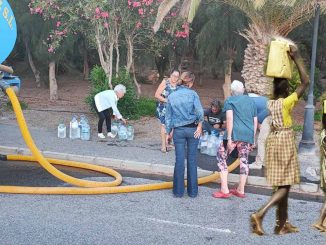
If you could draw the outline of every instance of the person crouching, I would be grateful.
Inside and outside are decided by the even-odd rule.
[[[111,133],[111,120],[112,112],[118,120],[122,120],[125,125],[127,121],[123,118],[117,107],[117,103],[119,99],[123,98],[126,92],[126,87],[123,85],[119,84],[114,87],[114,90],[106,90],[99,93],[95,95],[94,99],[95,103],[95,108],[99,117],[98,126],[98,137],[102,139],[106,138],[102,131],[104,120],[106,121],[107,132],[107,136],[113,138],[116,136]]]

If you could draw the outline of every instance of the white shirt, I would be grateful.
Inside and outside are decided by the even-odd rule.
[[[107,109],[112,108],[113,112],[113,116],[114,115],[119,119],[123,118],[122,117],[117,107],[118,98],[116,94],[113,90],[106,90],[96,94],[94,98],[96,107],[99,113]]]

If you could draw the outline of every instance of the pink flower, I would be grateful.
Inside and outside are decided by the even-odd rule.
[[[109,26],[108,22],[106,22],[103,24],[104,28],[108,29],[109,27]]]
[[[144,9],[143,8],[139,8],[138,11],[139,15],[144,15]]]
[[[139,2],[133,2],[133,7],[136,8],[141,6],[141,3]]]
[[[142,25],[141,22],[137,22],[136,24],[136,28],[139,29],[140,29]]]
[[[108,18],[109,17],[109,13],[107,12],[102,12],[101,15],[102,18]]]
[[[54,53],[54,49],[51,45],[48,49],[49,54],[50,53]]]
[[[100,8],[97,7],[95,10],[95,12],[96,14],[100,14],[101,13]]]
[[[57,21],[56,26],[57,28],[61,26],[61,22],[59,21]]]

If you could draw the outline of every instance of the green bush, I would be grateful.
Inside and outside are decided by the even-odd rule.
[[[314,87],[313,95],[314,93],[314,98],[318,98],[321,96],[322,92],[322,87],[319,77],[320,79],[320,71],[317,67],[315,70]],[[300,80],[299,72],[298,72],[297,68],[295,68],[292,74],[292,78],[293,79],[289,80],[290,87],[290,91],[291,93],[295,91],[296,89],[300,84],[301,83]],[[303,96],[304,100],[308,100],[308,96],[309,88],[307,88]]]
[[[138,102],[138,114],[141,116],[155,116],[156,114],[156,100],[152,98],[145,97],[141,97]]]
[[[108,84],[105,72],[104,71],[101,67],[97,66],[95,66],[91,71],[90,75],[90,79],[91,89],[89,94],[86,98],[85,101],[89,106],[91,111],[94,112],[95,112],[94,105],[94,96],[98,93],[100,92],[108,89]]]
[[[315,112],[314,117],[314,121],[321,121],[322,119],[322,111],[320,110],[316,111]]]
[[[125,119],[126,118],[135,119],[139,118],[139,116],[137,112],[138,107],[137,109],[138,102],[137,95],[134,84],[133,83],[131,79],[130,74],[125,70],[127,69],[120,69],[118,76],[118,77],[113,76],[112,81],[113,89],[116,85],[121,84],[123,84],[126,88],[126,92],[123,98],[119,100],[118,105],[119,110]]]
[[[119,100],[118,104],[118,108],[120,112],[124,118],[134,119],[138,119],[142,116],[154,116],[156,111],[156,104],[154,99],[142,97],[139,100],[137,97],[136,90],[129,73],[125,69],[121,69],[117,77],[112,77],[112,83],[113,87],[119,84],[123,84],[126,88],[126,93],[123,98]],[[100,92],[108,89],[108,82],[104,71],[100,66],[95,66],[92,70],[90,75],[91,89],[90,94],[86,97],[86,102],[90,107],[91,111],[94,111],[94,96]]]
[[[22,110],[24,110],[28,108],[28,104],[27,103],[23,101],[19,101],[20,105]],[[5,107],[10,110],[13,111],[12,103],[9,101],[7,102]]]
[[[295,123],[292,127],[295,132],[303,132],[303,125],[296,124]]]

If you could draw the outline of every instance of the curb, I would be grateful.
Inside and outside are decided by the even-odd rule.
[[[112,168],[116,170],[135,172],[142,174],[163,176],[166,177],[173,177],[174,167],[175,166],[159,164],[153,164],[145,162],[140,162],[128,160],[115,159],[111,158],[97,157],[64,153],[61,153],[49,151],[40,151],[45,157],[50,158],[83,162]],[[322,191],[317,184],[305,182],[301,182],[300,185],[294,185],[291,189],[292,196],[297,197],[301,195],[307,198],[315,200],[322,200],[324,195]],[[273,189],[267,182],[265,177],[249,176],[247,180],[247,185],[256,188]],[[0,154],[9,155],[7,154],[18,155],[31,155],[31,151],[29,149],[16,147],[0,146]],[[239,179],[239,175],[230,173],[228,179],[231,184],[237,183]],[[198,168],[198,176],[203,177],[212,174],[212,172]],[[217,180],[212,183],[221,183]]]

